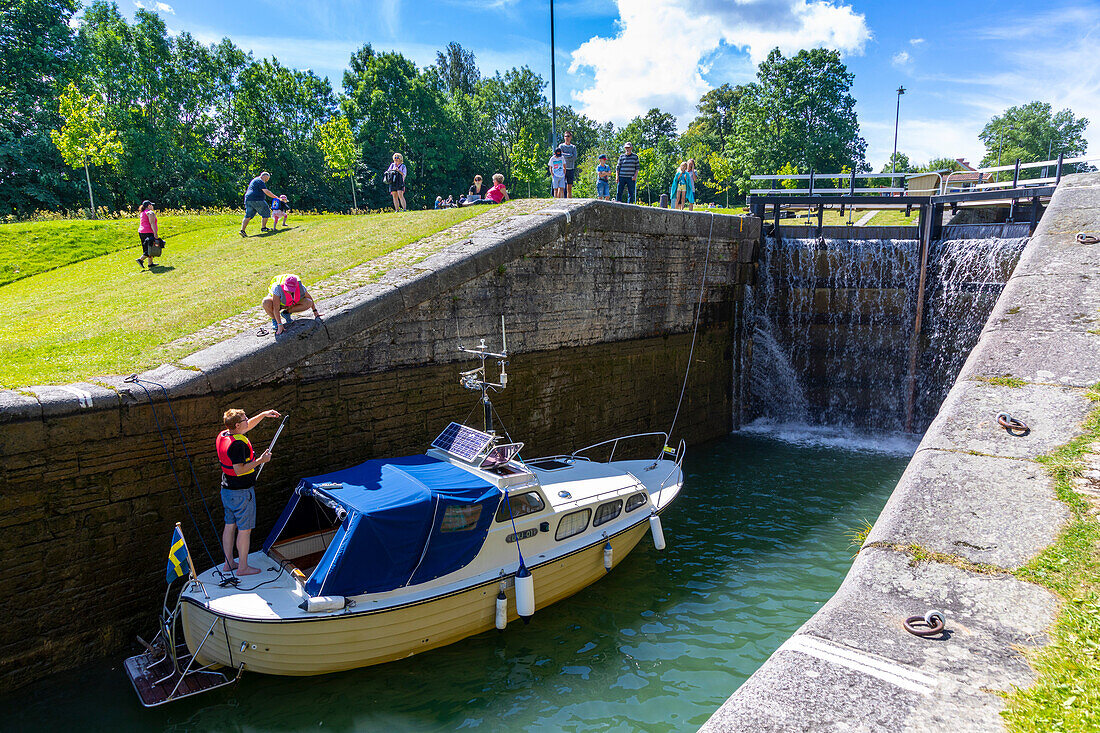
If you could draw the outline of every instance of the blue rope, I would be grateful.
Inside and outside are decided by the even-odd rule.
[[[525,567],[525,563],[520,545],[521,543],[515,523],[510,502],[510,491],[506,487],[504,499],[508,508],[509,516],[513,529],[513,533],[516,538],[516,545],[519,556],[520,564],[521,569]]]

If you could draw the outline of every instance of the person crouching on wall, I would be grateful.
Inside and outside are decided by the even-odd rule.
[[[262,300],[262,307],[272,320],[272,326],[275,330],[275,336],[283,333],[284,325],[289,325],[292,321],[291,314],[311,309],[315,318],[319,318],[320,314],[311,296],[295,274],[287,273],[275,277],[271,282],[268,295]],[[283,318],[280,322],[280,312]]]

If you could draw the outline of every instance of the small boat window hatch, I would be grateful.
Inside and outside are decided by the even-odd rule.
[[[545,507],[545,503],[539,493],[533,491],[515,495],[509,495],[508,503],[502,502],[496,514],[496,523],[505,522],[542,511]],[[509,505],[511,509],[511,514],[509,514]]]
[[[629,497],[626,502],[625,511],[629,513],[643,506],[647,503],[647,495],[643,492],[639,492]]]
[[[482,461],[479,467],[486,470],[502,467],[518,455],[524,444],[521,442],[503,444],[493,447]]]
[[[593,522],[594,527],[599,526],[615,519],[622,513],[623,502],[621,499],[602,504],[597,508]]]
[[[547,459],[537,460],[533,462],[527,462],[529,466],[545,471],[553,471],[565,469],[573,466],[572,461],[567,461],[551,458]]]
[[[591,509],[586,508],[563,516],[558,525],[555,535],[555,539],[559,541],[572,537],[584,531],[587,527],[591,513]]]

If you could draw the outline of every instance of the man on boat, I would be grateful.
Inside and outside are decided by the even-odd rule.
[[[225,573],[235,571],[242,576],[258,573],[259,569],[247,566],[251,532],[256,523],[256,504],[254,488],[256,477],[255,468],[271,460],[271,454],[269,450],[256,458],[246,434],[266,417],[279,418],[281,414],[274,410],[268,410],[250,418],[241,409],[230,409],[223,414],[223,421],[226,429],[219,434],[216,441],[216,447],[222,470],[221,497],[225,513],[225,527],[221,538],[226,561],[222,569]],[[235,543],[239,559],[239,565],[232,560]]]

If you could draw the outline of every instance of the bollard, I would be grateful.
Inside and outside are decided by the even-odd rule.
[[[659,206],[662,208],[669,208],[670,202],[668,194],[662,193],[660,196]]]

